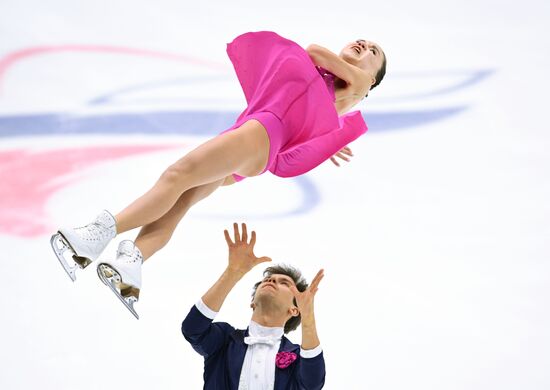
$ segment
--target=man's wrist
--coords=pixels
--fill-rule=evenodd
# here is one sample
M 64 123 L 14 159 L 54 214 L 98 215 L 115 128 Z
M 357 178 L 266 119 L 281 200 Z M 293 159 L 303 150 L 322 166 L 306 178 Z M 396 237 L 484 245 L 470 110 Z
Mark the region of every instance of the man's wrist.
M 215 318 L 218 313 L 217 311 L 213 310 L 207 305 L 206 305 L 202 299 L 198 299 L 200 300 L 196 302 L 195 307 L 206 317 L 212 320 Z
M 305 313 L 301 313 L 301 317 L 302 327 L 307 326 L 315 326 L 315 316 L 313 312 L 309 312 Z
M 229 281 L 236 283 L 242 279 L 247 272 L 242 270 L 234 269 L 227 267 L 222 276 L 228 280 Z

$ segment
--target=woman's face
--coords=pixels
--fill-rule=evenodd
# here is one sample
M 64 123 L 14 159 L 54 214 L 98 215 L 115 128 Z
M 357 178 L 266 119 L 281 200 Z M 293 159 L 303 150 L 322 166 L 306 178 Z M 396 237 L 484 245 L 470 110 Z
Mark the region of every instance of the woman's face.
M 339 55 L 343 60 L 364 70 L 372 76 L 375 77 L 378 71 L 382 66 L 384 57 L 384 53 L 380 47 L 380 46 L 373 42 L 368 41 L 361 39 L 359 39 L 350 43 L 343 48 Z

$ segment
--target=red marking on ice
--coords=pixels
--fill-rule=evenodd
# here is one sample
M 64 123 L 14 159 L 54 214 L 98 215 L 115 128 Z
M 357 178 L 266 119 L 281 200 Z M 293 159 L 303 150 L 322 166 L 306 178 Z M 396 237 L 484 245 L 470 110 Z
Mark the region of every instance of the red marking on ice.
M 208 67 L 219 70 L 226 70 L 227 66 L 211 61 L 202 60 L 188 56 L 177 54 L 158 51 L 140 49 L 105 45 L 54 45 L 50 46 L 44 46 L 32 47 L 18 50 L 8 54 L 0 59 L 0 88 L 5 72 L 13 65 L 21 60 L 39 55 L 64 52 L 88 52 L 111 53 L 155 58 L 172 61 L 176 61 L 188 63 L 200 66 Z
M 163 150 L 176 147 L 181 147 L 184 145 L 158 145 L 156 146 L 102 146 L 82 148 L 57 149 L 52 151 L 43 151 L 37 152 L 26 150 L 13 150 L 0 152 L 0 233 L 28 238 L 48 233 L 54 233 L 56 228 L 51 226 L 45 207 L 50 197 L 59 190 L 79 180 L 79 172 L 94 165 L 129 156 Z

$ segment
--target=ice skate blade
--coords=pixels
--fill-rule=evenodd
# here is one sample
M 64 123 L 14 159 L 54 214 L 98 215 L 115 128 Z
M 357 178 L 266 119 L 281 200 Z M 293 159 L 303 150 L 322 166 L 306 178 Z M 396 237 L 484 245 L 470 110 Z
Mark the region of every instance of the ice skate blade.
M 139 300 L 133 295 L 123 296 L 121 292 L 121 288 L 122 280 L 119 273 L 109 265 L 104 263 L 98 264 L 97 271 L 98 275 L 101 281 L 111 289 L 111 290 L 119 299 L 130 312 L 134 315 L 136 319 L 139 319 L 139 316 L 132 305 Z M 139 289 L 138 291 L 137 295 L 139 295 Z M 124 289 L 128 291 L 128 288 Z M 130 287 L 130 291 L 132 290 Z
M 77 255 L 66 239 L 59 232 L 51 236 L 50 243 L 55 254 L 60 263 L 73 282 L 76 280 L 76 270 L 85 268 L 92 261 L 86 258 L 77 256 Z M 68 261 L 65 257 L 65 252 L 69 252 L 71 256 L 70 260 Z M 69 261 L 72 262 L 72 264 L 69 263 Z

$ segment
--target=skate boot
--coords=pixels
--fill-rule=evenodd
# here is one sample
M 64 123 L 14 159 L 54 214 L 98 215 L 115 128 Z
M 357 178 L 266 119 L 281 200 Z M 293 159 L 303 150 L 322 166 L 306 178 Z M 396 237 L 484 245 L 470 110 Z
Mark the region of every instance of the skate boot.
M 143 257 L 138 247 L 130 240 L 124 240 L 119 244 L 116 259 L 103 261 L 97 267 L 98 276 L 111 290 L 137 319 L 140 318 L 132 305 L 139 300 L 139 295 L 141 287 L 141 269 L 143 261 Z
M 108 211 L 104 210 L 93 222 L 83 227 L 73 228 L 62 228 L 55 234 L 51 238 L 50 243 L 59 261 L 73 282 L 76 280 L 76 271 L 78 268 L 83 269 L 98 258 L 108 244 L 116 235 L 116 224 L 113 216 Z M 71 256 L 69 259 L 65 255 L 68 251 Z

